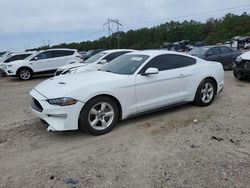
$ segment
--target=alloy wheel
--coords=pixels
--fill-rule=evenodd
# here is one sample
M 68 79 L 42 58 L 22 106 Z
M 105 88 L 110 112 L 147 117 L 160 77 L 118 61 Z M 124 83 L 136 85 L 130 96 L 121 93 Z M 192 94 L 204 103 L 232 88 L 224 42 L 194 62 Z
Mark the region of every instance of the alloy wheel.
M 115 113 L 113 108 L 109 103 L 105 102 L 101 102 L 93 106 L 90 111 L 88 116 L 88 120 L 91 127 L 97 130 L 103 130 L 108 128 L 112 123 L 114 119 L 114 115 Z
M 21 70 L 20 73 L 20 78 L 24 80 L 28 80 L 31 76 L 31 75 L 30 71 L 23 69 L 25 70 Z
M 204 103 L 208 103 L 213 99 L 214 93 L 214 88 L 212 84 L 213 83 L 207 82 L 205 83 L 204 84 L 201 90 L 201 98 Z

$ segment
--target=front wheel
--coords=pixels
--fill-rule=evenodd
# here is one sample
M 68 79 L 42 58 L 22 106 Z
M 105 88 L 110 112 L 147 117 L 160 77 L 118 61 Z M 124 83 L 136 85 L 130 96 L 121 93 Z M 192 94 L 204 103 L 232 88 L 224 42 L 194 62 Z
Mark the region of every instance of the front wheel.
M 79 129 L 85 131 L 86 131 L 94 135 L 101 135 L 107 133 L 113 129 L 118 119 L 119 115 L 119 111 L 118 107 L 116 103 L 113 99 L 110 98 L 105 96 L 100 96 L 102 97 L 97 97 L 92 99 L 88 102 L 85 105 L 80 114 L 79 121 Z
M 239 80 L 240 80 L 244 79 L 244 77 L 240 71 L 234 69 L 233 72 L 235 78 Z
M 0 70 L 0 77 L 6 77 L 6 73 L 1 69 Z
M 197 90 L 194 102 L 198 105 L 201 106 L 209 106 L 213 101 L 215 97 L 216 93 L 216 87 L 214 81 L 210 79 L 204 79 L 200 84 Z
M 29 80 L 30 79 L 32 75 L 32 71 L 30 69 L 26 68 L 23 68 L 19 70 L 18 73 L 18 77 L 22 80 Z

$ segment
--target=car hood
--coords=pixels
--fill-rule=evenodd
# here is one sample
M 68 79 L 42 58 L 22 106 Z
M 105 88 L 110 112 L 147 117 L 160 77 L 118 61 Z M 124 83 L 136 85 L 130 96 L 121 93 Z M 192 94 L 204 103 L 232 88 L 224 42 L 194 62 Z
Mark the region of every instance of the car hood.
M 89 65 L 85 63 L 71 63 L 73 64 L 68 64 L 63 66 L 58 69 L 60 70 L 64 70 L 76 68 L 84 66 L 85 66 Z
M 104 87 L 106 83 L 108 83 L 112 82 L 112 83 L 121 79 L 127 79 L 127 75 L 120 75 L 107 72 L 99 71 L 91 71 L 89 72 L 79 73 L 60 76 L 61 77 L 54 77 L 47 80 L 36 86 L 34 89 L 45 97 L 49 99 L 64 97 L 72 97 L 72 95 L 76 94 L 78 90 L 84 90 L 87 92 L 88 90 Z
M 250 51 L 247 52 L 242 54 L 240 57 L 245 60 L 250 60 Z

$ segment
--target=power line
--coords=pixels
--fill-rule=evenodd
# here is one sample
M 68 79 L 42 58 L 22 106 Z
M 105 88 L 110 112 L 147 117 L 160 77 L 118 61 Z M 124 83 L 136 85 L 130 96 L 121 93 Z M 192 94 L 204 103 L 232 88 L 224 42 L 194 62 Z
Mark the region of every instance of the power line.
M 117 36 L 118 46 L 118 50 L 120 47 L 120 35 L 119 30 L 120 32 L 120 27 L 124 27 L 123 26 L 119 21 L 118 19 L 108 19 L 106 23 L 103 24 L 104 28 L 106 27 L 108 29 L 109 43 L 109 50 L 111 47 L 111 34 L 115 33 L 114 32 L 113 29 L 112 24 L 116 26 L 115 30 L 116 29 Z
M 247 5 L 244 5 L 233 7 L 226 8 L 222 9 L 218 9 L 204 12 L 200 12 L 198 13 L 192 14 L 181 16 L 168 18 L 152 20 L 138 23 L 126 24 L 123 25 L 125 26 L 134 26 L 146 24 L 158 22 L 168 21 L 170 20 L 183 19 L 195 16 L 199 16 L 209 14 L 218 12 L 222 12 L 230 10 L 235 10 L 243 8 L 249 8 L 250 6 L 250 4 L 245 4 Z
M 249 9 L 247 8 L 250 8 L 250 4 L 246 4 L 244 5 L 238 6 L 225 8 L 223 9 L 217 9 L 209 11 L 192 14 L 187 15 L 183 16 L 174 17 L 170 18 L 159 19 L 155 20 L 151 20 L 144 22 L 137 23 L 127 24 L 122 25 L 119 21 L 118 19 L 108 19 L 108 21 L 104 24 L 102 25 L 108 29 L 109 43 L 109 48 L 111 48 L 111 34 L 113 34 L 115 29 L 112 26 L 113 23 L 116 27 L 116 31 L 118 35 L 117 37 L 118 43 L 118 49 L 120 45 L 120 34 L 119 36 L 120 27 L 124 28 L 122 27 L 124 26 L 126 27 L 131 26 L 129 27 L 137 26 L 145 24 L 160 22 L 166 21 L 179 19 L 179 20 L 188 18 L 196 16 L 209 16 L 207 15 L 213 13 L 217 13 L 224 12 L 230 10 L 236 10 L 240 11 L 243 7 L 245 9 L 241 11 L 245 11 Z M 100 31 L 93 32 L 83 36 L 67 40 L 63 42 L 55 42 L 54 45 L 68 42 L 86 38 L 103 32 L 103 30 L 98 30 Z M 47 43 L 50 44 L 50 42 L 51 41 L 47 40 Z M 27 47 L 28 45 L 29 44 L 24 45 Z

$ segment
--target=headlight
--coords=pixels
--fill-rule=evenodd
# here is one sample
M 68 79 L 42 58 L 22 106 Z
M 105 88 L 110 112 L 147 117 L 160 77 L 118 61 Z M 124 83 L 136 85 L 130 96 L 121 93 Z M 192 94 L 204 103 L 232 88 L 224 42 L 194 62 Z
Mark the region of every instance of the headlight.
M 240 56 L 236 58 L 235 63 L 239 63 L 243 60 L 242 59 Z
M 48 99 L 47 102 L 52 105 L 67 106 L 76 104 L 78 101 L 72 98 L 66 97 L 64 97 L 62 98 Z
M 14 64 L 8 64 L 7 67 L 14 67 L 16 65 Z

